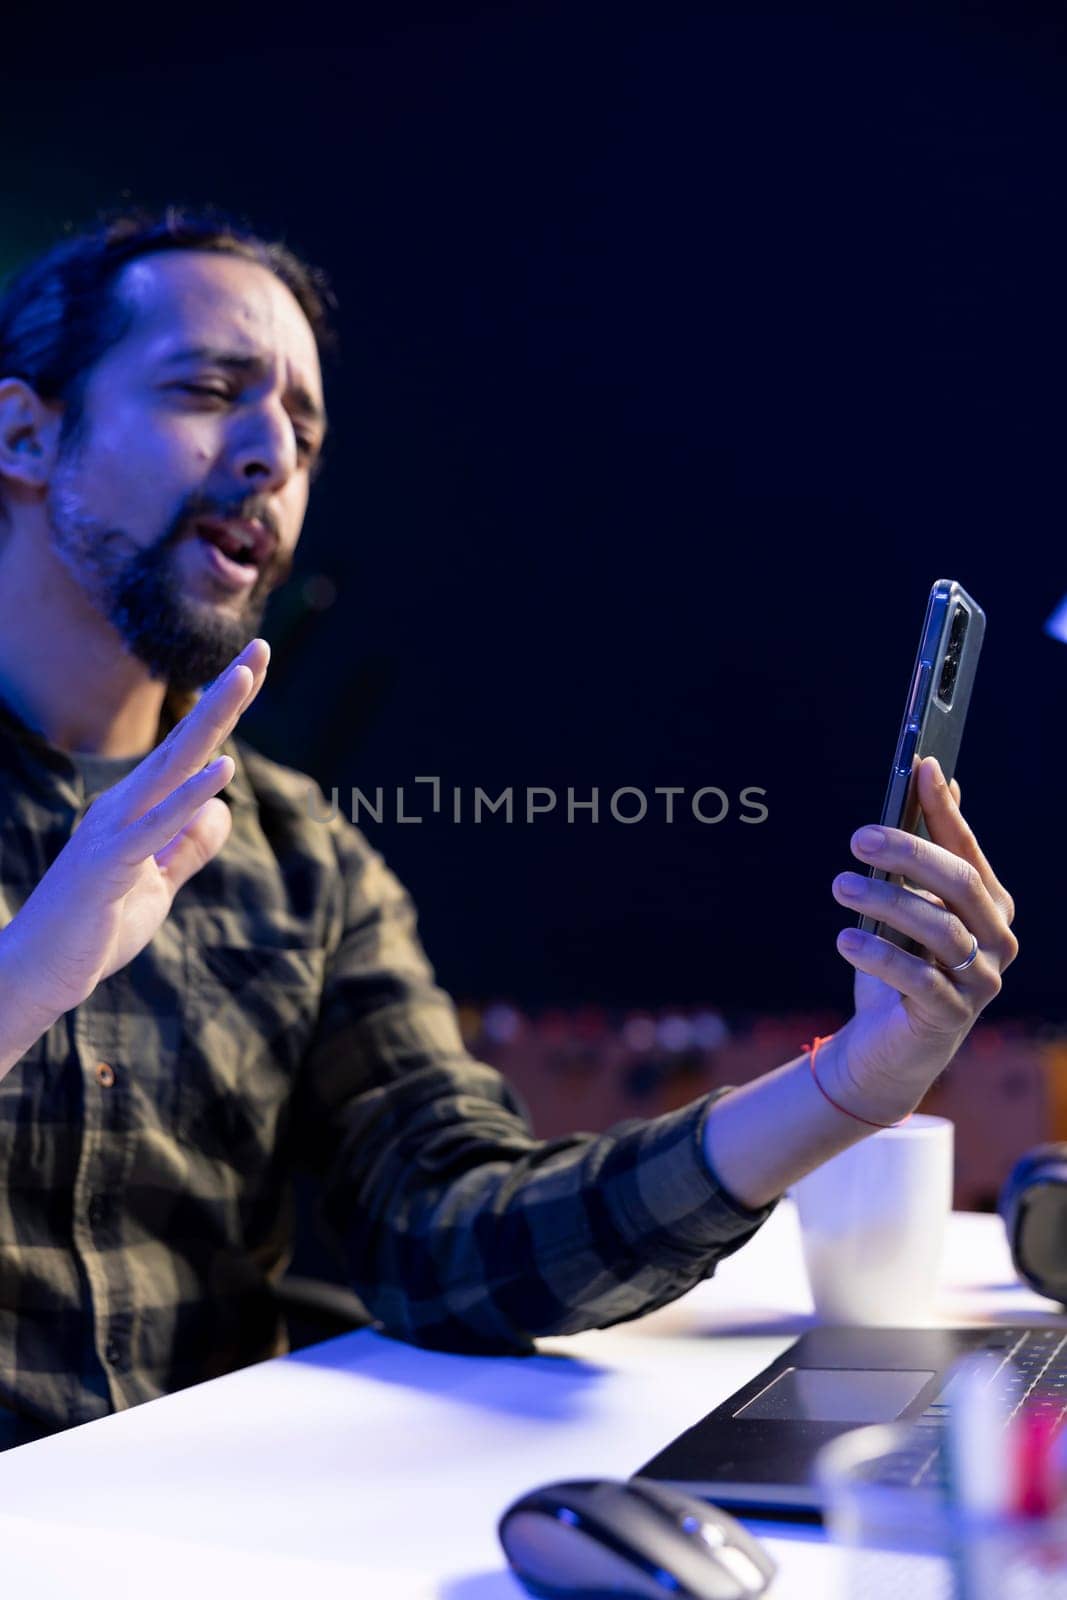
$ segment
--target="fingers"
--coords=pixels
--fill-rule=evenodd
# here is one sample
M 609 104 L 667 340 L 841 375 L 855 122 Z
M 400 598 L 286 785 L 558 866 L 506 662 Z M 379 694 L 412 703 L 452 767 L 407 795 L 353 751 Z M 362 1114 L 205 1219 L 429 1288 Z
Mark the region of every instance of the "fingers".
M 910 892 L 924 899 L 937 906 L 944 907 L 944 901 L 938 896 L 927 890 L 917 888 L 910 886 Z
M 177 835 L 156 854 L 156 862 L 174 894 L 222 848 L 228 838 L 232 825 L 232 816 L 226 804 L 217 798 L 211 798 L 201 805 Z
M 265 639 L 254 639 L 204 692 L 197 703 L 135 770 L 112 790 L 117 814 L 111 810 L 110 826 L 122 827 L 138 820 L 199 771 L 232 731 L 241 715 L 251 705 L 264 681 L 271 652 Z
M 249 708 L 256 698 L 265 679 L 270 660 L 270 646 L 265 639 L 257 639 L 252 641 L 235 660 L 249 667 L 253 675 L 253 682 L 246 699 L 240 707 L 235 723 Z
M 957 797 L 946 783 L 937 759 L 929 756 L 921 764 L 918 775 L 919 796 L 927 829 L 933 842 L 946 848 L 973 866 L 978 873 L 991 898 L 1010 925 L 1014 917 L 1014 905 L 1009 894 L 1000 883 L 979 845 L 974 833 L 962 815 Z
M 850 928 L 840 931 L 837 942 L 838 950 L 855 969 L 879 979 L 916 1003 L 926 1024 L 943 1032 L 954 1032 L 972 1024 L 976 1010 L 986 1005 L 999 992 L 1001 980 L 992 963 L 979 958 L 963 977 L 967 979 L 966 985 L 955 983 L 949 975 L 936 966 L 875 935 Z
M 833 894 L 840 903 L 871 917 L 914 939 L 945 967 L 953 967 L 965 960 L 972 950 L 972 935 L 957 916 L 953 915 L 939 900 L 928 896 L 924 890 L 916 892 L 894 884 L 871 879 L 852 872 L 844 872 L 833 881 Z M 990 971 L 995 970 L 989 962 Z
M 197 751 L 191 771 L 201 766 L 217 745 L 224 741 L 256 698 L 265 678 L 270 658 L 270 648 L 265 640 L 257 638 L 250 642 L 206 690 L 197 704 L 174 728 L 168 738 L 174 738 L 176 746 L 181 750 L 188 741 Z
M 1004 907 L 995 899 L 989 883 L 1010 902 L 982 855 L 942 778 L 934 800 L 927 792 L 925 810 L 930 841 L 896 828 L 860 829 L 852 838 L 853 853 L 861 860 L 890 875 L 898 875 L 940 899 L 946 908 L 937 939 L 952 938 L 955 949 L 961 936 L 953 921 L 953 914 L 1002 971 L 1017 955 L 1018 943 L 1010 929 Z M 916 937 L 911 926 L 916 916 L 936 914 L 936 908 L 909 906 L 894 886 L 881 880 L 866 880 L 864 910 L 897 930 Z M 928 792 L 933 786 L 930 764 L 924 762 L 921 777 Z M 945 964 L 952 965 L 967 953 L 965 949 Z
M 124 827 L 114 840 L 114 855 L 125 867 L 132 868 L 165 849 L 180 831 L 185 829 L 204 804 L 230 781 L 236 768 L 232 757 L 224 755 L 194 775 L 141 817 Z

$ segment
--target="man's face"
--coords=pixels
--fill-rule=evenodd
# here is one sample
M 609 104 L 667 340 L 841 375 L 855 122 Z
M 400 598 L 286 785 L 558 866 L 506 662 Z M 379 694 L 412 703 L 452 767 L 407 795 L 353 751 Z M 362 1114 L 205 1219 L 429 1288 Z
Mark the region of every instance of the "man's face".
M 270 270 L 246 259 L 206 252 L 166 251 L 129 264 L 119 278 L 115 290 L 134 312 L 130 328 L 89 373 L 80 434 L 62 450 L 48 485 L 47 509 L 54 550 L 149 673 L 182 691 L 197 688 L 214 678 L 258 632 L 269 593 L 288 576 L 308 501 L 310 470 L 321 449 L 324 430 L 322 382 L 314 334 L 294 295 Z M 222 548 L 234 549 L 223 530 L 197 531 L 201 519 L 259 522 L 257 560 L 228 560 Z

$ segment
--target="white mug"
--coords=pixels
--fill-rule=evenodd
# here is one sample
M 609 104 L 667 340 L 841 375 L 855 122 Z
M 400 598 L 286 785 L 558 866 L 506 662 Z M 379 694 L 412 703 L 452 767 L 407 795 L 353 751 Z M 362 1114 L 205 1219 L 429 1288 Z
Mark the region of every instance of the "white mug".
M 947 1221 L 952 1207 L 954 1125 L 946 1118 L 913 1114 L 904 1124 L 879 1131 L 830 1159 L 792 1186 L 800 1220 L 804 1257 L 816 1313 L 824 1322 L 859 1325 L 908 1326 L 929 1320 L 938 1286 Z

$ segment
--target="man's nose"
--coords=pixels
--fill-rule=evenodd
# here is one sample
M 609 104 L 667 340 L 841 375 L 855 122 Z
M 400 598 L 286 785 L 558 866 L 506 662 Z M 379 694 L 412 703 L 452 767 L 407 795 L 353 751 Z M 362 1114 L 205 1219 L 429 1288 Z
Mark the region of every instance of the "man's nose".
M 272 490 L 282 486 L 295 472 L 297 465 L 297 448 L 291 420 L 281 406 L 274 408 L 264 408 L 246 420 L 244 431 L 237 444 L 232 457 L 235 474 L 242 480 L 258 480 L 258 487 Z

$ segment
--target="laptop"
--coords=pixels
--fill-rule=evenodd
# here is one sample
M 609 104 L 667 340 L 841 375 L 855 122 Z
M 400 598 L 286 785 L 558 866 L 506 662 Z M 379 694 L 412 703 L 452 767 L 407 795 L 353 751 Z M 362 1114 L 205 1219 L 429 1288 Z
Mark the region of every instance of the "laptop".
M 1003 1361 L 1013 1406 L 1037 1394 L 1062 1424 L 1067 1408 L 1067 1324 L 1040 1324 L 916 1329 L 817 1327 L 806 1333 L 755 1378 L 665 1448 L 635 1473 L 746 1513 L 820 1522 L 822 1510 L 813 1473 L 814 1458 L 826 1443 L 856 1427 L 902 1419 L 917 1424 L 906 1455 L 893 1456 L 891 1481 L 931 1487 L 943 1480 L 943 1440 L 953 1381 L 949 1369 L 964 1354 L 990 1349 Z

